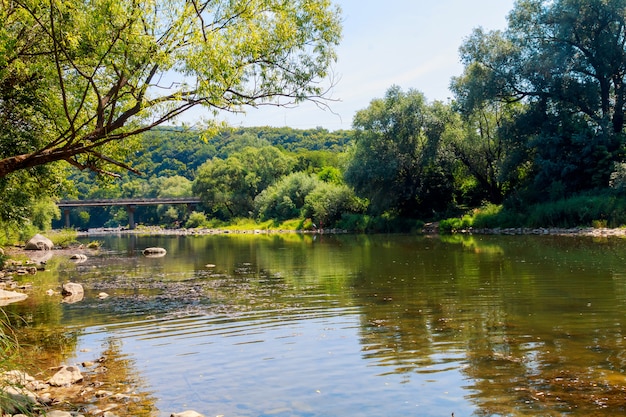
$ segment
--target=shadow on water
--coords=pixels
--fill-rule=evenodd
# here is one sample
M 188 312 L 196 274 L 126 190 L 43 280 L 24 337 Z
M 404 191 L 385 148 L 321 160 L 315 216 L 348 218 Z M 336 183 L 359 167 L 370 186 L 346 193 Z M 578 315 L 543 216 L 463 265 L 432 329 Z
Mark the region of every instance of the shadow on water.
M 35 329 L 55 329 L 55 335 L 74 334 L 64 349 L 56 349 L 55 360 L 83 360 L 82 349 L 115 351 L 128 374 L 122 378 L 147 393 L 139 415 L 160 415 L 191 408 L 208 415 L 268 416 L 377 415 L 534 415 L 611 416 L 626 413 L 626 361 L 624 315 L 626 301 L 625 240 L 540 236 L 458 236 L 431 238 L 411 236 L 250 235 L 246 236 L 110 236 L 103 238 L 103 249 L 79 265 L 60 259 L 40 279 L 50 287 L 68 281 L 81 282 L 87 291 L 82 302 L 62 305 L 57 298 L 34 293 L 25 304 L 10 307 Z M 151 245 L 167 248 L 167 257 L 146 259 L 140 252 Z M 97 298 L 100 291 L 110 294 L 105 300 Z

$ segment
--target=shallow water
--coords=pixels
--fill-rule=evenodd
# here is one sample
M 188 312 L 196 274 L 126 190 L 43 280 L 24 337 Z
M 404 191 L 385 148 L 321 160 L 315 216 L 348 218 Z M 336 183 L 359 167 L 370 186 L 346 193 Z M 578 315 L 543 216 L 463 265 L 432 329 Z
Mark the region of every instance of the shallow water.
M 73 304 L 60 304 L 58 299 L 35 293 L 25 305 L 10 307 L 35 327 L 62 328 L 74 335 L 62 358 L 70 364 L 107 354 L 111 368 L 123 369 L 113 382 L 131 388 L 141 399 L 131 415 L 164 416 L 191 408 L 207 416 L 451 416 L 512 416 L 533 415 L 610 416 L 626 414 L 626 240 L 539 236 L 496 237 L 336 236 L 321 235 L 118 237 L 98 237 L 104 248 L 79 265 L 66 260 L 51 262 L 51 270 L 37 276 L 45 287 L 68 281 L 81 282 L 87 291 L 83 300 Z M 140 251 L 148 246 L 162 246 L 169 252 L 162 258 L 145 258 Z M 103 301 L 96 297 L 102 290 L 111 296 Z

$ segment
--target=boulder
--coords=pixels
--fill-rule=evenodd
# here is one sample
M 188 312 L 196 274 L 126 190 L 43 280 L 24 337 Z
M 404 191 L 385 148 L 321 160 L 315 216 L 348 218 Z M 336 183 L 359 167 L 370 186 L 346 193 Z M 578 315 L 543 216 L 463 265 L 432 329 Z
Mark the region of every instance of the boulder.
M 160 257 L 165 256 L 167 252 L 166 249 L 158 247 L 150 247 L 143 250 L 143 255 L 147 257 Z
M 62 289 L 62 295 L 64 296 L 63 301 L 66 303 L 75 303 L 82 300 L 84 297 L 84 291 L 82 285 L 77 283 L 64 283 Z
M 27 294 L 11 291 L 0 289 L 0 306 L 4 306 L 12 303 L 22 301 L 29 297 Z
M 69 386 L 83 380 L 83 376 L 78 368 L 74 366 L 62 366 L 50 379 L 48 382 L 51 386 L 64 387 Z
M 70 260 L 74 261 L 76 263 L 80 263 L 84 262 L 88 259 L 86 255 L 81 253 L 78 253 L 70 255 Z
M 62 285 L 62 295 L 66 296 L 71 295 L 84 294 L 84 290 L 82 285 L 81 284 L 69 282 Z
M 16 386 L 4 386 L 0 395 L 0 409 L 6 414 L 14 414 L 25 411 L 30 410 L 32 411 L 37 403 L 37 398 L 35 394 L 27 389 Z
M 75 417 L 69 412 L 58 410 L 53 410 L 51 411 L 47 411 L 45 414 L 46 417 Z
M 52 250 L 54 246 L 53 242 L 48 238 L 40 234 L 36 234 L 26 243 L 25 248 L 27 250 Z
M 191 410 L 188 410 L 183 412 L 177 413 L 173 413 L 169 416 L 172 417 L 205 417 L 205 416 L 195 411 Z

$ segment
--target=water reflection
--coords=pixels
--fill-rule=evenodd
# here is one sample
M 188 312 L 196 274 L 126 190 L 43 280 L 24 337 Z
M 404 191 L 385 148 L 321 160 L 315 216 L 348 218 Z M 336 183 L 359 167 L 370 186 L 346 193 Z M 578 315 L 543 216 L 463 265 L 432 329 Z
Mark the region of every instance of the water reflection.
M 106 237 L 102 251 L 79 264 L 58 260 L 53 270 L 42 275 L 43 283 L 81 282 L 86 289 L 84 301 L 66 306 L 49 297 L 31 297 L 27 304 L 14 308 L 37 326 L 64 326 L 78 332 L 75 347 L 96 349 L 113 341 L 136 377 L 138 388 L 149 392 L 155 403 L 136 415 L 163 415 L 191 407 L 207 415 L 261 416 L 384 415 L 549 415 L 612 416 L 626 412 L 626 354 L 623 324 L 626 299 L 625 241 L 548 237 L 466 237 L 261 235 L 253 236 Z M 145 247 L 166 247 L 167 257 L 147 259 L 140 254 Z M 111 294 L 105 301 L 96 298 L 100 290 Z

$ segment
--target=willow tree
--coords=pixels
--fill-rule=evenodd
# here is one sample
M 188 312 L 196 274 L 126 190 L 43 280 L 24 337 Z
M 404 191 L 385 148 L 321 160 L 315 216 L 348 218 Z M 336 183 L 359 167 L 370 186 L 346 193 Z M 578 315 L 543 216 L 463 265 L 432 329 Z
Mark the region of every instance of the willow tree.
M 387 90 L 385 97 L 372 100 L 368 108 L 358 111 L 353 122 L 355 143 L 352 149 L 345 175 L 346 182 L 353 187 L 358 196 L 369 199 L 369 210 L 372 214 L 379 215 L 386 213 L 409 217 L 430 218 L 434 212 L 444 211 L 451 202 L 453 195 L 453 184 L 451 162 L 441 151 L 441 140 L 445 129 L 448 107 L 440 102 L 428 103 L 421 92 L 415 90 L 403 91 L 396 85 Z
M 157 126 L 171 122 L 183 113 L 201 106 L 212 112 L 224 111 L 239 112 L 250 106 L 270 105 L 289 106 L 307 99 L 326 105 L 325 97 L 332 83 L 330 68 L 335 58 L 335 48 L 340 39 L 340 10 L 328 0 L 89 0 L 0 0 L 0 107 L 0 179 L 17 171 L 38 167 L 58 161 L 65 161 L 79 168 L 103 172 L 133 168 L 124 156 L 130 148 L 130 138 Z
M 479 28 L 467 39 L 461 49 L 461 56 L 465 66 L 463 94 L 457 97 L 462 104 L 477 108 L 492 100 L 508 103 L 521 102 L 525 104 L 526 114 L 519 118 L 517 133 L 524 136 L 529 150 L 535 181 L 532 188 L 544 190 L 553 186 L 563 191 L 554 194 L 554 198 L 588 189 L 607 186 L 613 163 L 622 161 L 625 138 L 624 125 L 626 106 L 626 0 L 518 0 L 508 18 L 508 27 L 503 31 L 486 32 Z

